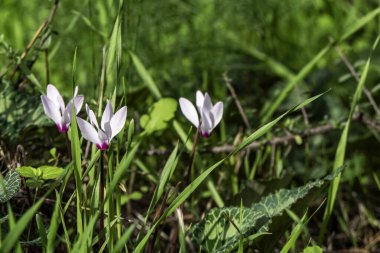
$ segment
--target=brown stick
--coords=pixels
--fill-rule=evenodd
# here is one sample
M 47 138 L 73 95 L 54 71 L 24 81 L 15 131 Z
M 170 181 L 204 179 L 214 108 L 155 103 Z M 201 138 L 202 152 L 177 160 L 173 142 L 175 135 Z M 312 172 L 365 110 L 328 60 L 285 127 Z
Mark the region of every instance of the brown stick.
M 296 138 L 306 139 L 313 136 L 323 134 L 331 131 L 340 128 L 339 126 L 329 123 L 309 129 L 297 134 L 288 134 L 283 136 L 275 137 L 269 140 L 259 141 L 254 141 L 244 149 L 248 150 L 256 150 L 262 147 L 272 145 L 289 145 L 294 142 L 295 142 Z M 380 133 L 380 124 L 362 113 L 357 113 L 352 117 L 352 122 L 360 123 Z M 233 151 L 236 147 L 235 145 L 228 144 L 220 146 L 216 146 L 210 149 L 206 150 L 206 152 L 217 153 L 225 153 Z M 169 151 L 165 150 L 153 149 L 146 152 L 147 155 L 163 155 L 168 153 Z
M 354 78 L 355 78 L 358 83 L 360 81 L 360 77 L 353 66 L 338 45 L 337 44 L 335 48 L 341 59 L 349 70 Z M 366 96 L 373 108 L 377 115 L 380 115 L 380 111 L 370 91 L 369 91 L 364 85 L 363 90 Z
M 26 47 L 24 51 L 21 55 L 20 58 L 20 62 L 22 62 L 28 54 L 33 46 L 34 45 L 41 34 L 53 21 L 57 11 L 58 5 L 60 0 L 55 0 L 55 1 L 52 7 L 49 15 L 47 19 L 42 23 L 33 36 L 31 40 Z M 11 78 L 13 77 L 19 67 L 19 64 L 17 64 L 11 76 Z M 43 45 L 43 41 L 39 44 L 39 48 Z
M 251 128 L 250 124 L 249 123 L 248 118 L 245 113 L 243 108 L 241 105 L 240 100 L 239 100 L 233 87 L 231 84 L 231 78 L 230 80 L 225 72 L 223 75 L 223 77 L 224 81 L 235 102 L 235 103 L 247 129 L 250 130 Z

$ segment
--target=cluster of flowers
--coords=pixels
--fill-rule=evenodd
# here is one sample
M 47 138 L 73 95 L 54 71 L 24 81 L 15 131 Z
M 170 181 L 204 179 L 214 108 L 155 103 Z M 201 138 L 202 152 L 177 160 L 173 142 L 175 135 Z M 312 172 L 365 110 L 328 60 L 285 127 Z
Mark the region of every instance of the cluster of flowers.
M 89 122 L 76 116 L 78 125 L 84 139 L 95 144 L 98 149 L 103 150 L 107 150 L 111 141 L 123 128 L 125 124 L 127 115 L 127 108 L 125 105 L 115 113 L 109 100 L 101 117 L 100 128 L 94 112 L 91 110 L 87 104 L 85 106 Z M 196 104 L 198 112 L 193 104 L 188 99 L 180 97 L 179 102 L 181 110 L 184 115 L 195 127 L 199 129 L 203 137 L 209 137 L 213 129 L 218 125 L 222 118 L 223 112 L 223 102 L 217 102 L 214 106 L 207 92 L 203 95 L 201 91 L 196 91 Z M 84 101 L 84 95 L 78 95 L 78 87 L 75 88 L 74 94 L 74 98 L 70 100 L 66 106 L 60 93 L 54 85 L 48 83 L 47 88 L 47 94 L 41 96 L 43 107 L 46 115 L 55 122 L 59 132 L 64 133 L 68 131 L 71 120 L 72 109 L 74 105 L 75 115 L 77 115 L 81 109 Z

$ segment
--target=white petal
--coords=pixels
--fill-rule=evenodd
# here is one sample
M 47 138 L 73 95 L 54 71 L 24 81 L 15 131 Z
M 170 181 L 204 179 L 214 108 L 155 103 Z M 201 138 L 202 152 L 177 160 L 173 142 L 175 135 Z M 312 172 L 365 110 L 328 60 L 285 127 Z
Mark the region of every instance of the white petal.
M 98 135 L 101 142 L 104 143 L 104 142 L 108 143 L 109 141 L 109 139 L 106 133 L 100 129 L 98 131 Z
M 59 108 L 53 101 L 46 96 L 42 94 L 41 98 L 44 110 L 46 115 L 51 119 L 58 125 L 61 124 L 61 119 L 62 117 L 60 113 Z
M 101 123 L 101 127 L 104 131 L 105 128 L 104 127 L 105 123 L 110 121 L 113 115 L 113 111 L 112 106 L 110 101 L 108 101 L 105 109 L 102 116 Z
M 202 111 L 201 118 L 202 118 L 201 127 L 202 133 L 206 133 L 210 134 L 212 130 L 213 126 L 213 117 L 211 113 L 208 113 L 204 111 Z
M 94 127 L 88 122 L 78 117 L 77 116 L 77 120 L 78 126 L 81 132 L 83 137 L 87 140 L 95 144 L 101 145 L 101 141 L 99 137 L 98 133 Z
M 112 131 L 110 122 L 106 122 L 104 125 L 104 131 L 106 135 L 107 135 L 109 140 L 113 139 L 111 138 L 112 134 Z
M 204 96 L 201 91 L 198 90 L 196 93 L 196 105 L 199 111 L 200 112 L 203 106 L 204 100 Z
M 64 104 L 63 99 L 59 92 L 55 86 L 51 84 L 48 84 L 47 87 L 47 97 L 58 107 L 60 107 L 61 111 L 62 113 L 65 107 Z
M 99 128 L 96 117 L 94 113 L 89 107 L 86 103 L 86 111 L 88 116 L 90 120 L 90 122 L 91 124 L 96 126 L 96 128 Z
M 198 114 L 194 106 L 188 99 L 184 98 L 181 97 L 179 100 L 180 107 L 183 114 L 197 129 L 199 126 L 199 119 Z
M 212 110 L 213 106 L 212 101 L 211 103 L 211 99 L 207 92 L 206 91 L 204 98 L 203 106 L 202 107 L 202 111 L 210 112 Z
M 215 104 L 211 111 L 212 114 L 214 118 L 214 122 L 213 127 L 214 128 L 219 124 L 222 118 L 223 114 L 223 103 L 221 102 L 219 102 Z
M 75 96 L 74 98 L 74 102 L 76 113 L 77 114 L 78 114 L 82 107 L 84 99 L 84 96 L 82 95 L 78 95 L 80 96 Z
M 67 105 L 63 114 L 63 123 L 67 125 L 70 124 L 71 120 L 72 106 L 72 101 L 70 101 Z
M 110 125 L 112 134 L 111 133 L 110 140 L 120 132 L 123 128 L 125 124 L 127 115 L 127 108 L 128 107 L 124 106 L 116 112 L 112 117 L 110 121 Z

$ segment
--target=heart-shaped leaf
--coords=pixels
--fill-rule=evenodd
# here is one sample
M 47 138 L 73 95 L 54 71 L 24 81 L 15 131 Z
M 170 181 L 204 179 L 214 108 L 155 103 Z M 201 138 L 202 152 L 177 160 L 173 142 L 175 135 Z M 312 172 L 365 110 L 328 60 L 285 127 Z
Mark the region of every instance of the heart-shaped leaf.
M 151 107 L 148 114 L 143 115 L 140 120 L 141 127 L 149 134 L 154 133 L 152 132 L 163 130 L 167 127 L 168 123 L 174 116 L 177 109 L 177 101 L 171 98 L 162 98 Z

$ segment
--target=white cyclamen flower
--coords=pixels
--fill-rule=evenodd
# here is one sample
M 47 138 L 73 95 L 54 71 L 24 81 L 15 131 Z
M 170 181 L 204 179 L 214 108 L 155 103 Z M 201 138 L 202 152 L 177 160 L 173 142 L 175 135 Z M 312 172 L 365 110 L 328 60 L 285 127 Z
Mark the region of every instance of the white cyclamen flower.
M 112 139 L 114 137 L 122 130 L 126 121 L 127 113 L 127 107 L 125 106 L 121 108 L 114 114 L 110 101 L 108 101 L 105 109 L 102 116 L 101 121 L 100 128 L 95 115 L 93 111 L 86 105 L 86 109 L 90 123 L 78 117 L 77 118 L 77 122 L 83 137 L 87 140 L 95 144 L 98 149 L 102 150 L 106 150 L 109 146 Z
M 62 97 L 56 87 L 51 84 L 47 84 L 47 95 L 42 95 L 41 98 L 43 106 L 45 113 L 48 117 L 54 121 L 60 133 L 66 133 L 70 124 L 71 120 L 72 106 L 74 100 L 75 113 L 78 114 L 83 104 L 84 99 L 83 95 L 77 95 L 78 91 L 78 87 L 75 88 L 74 94 L 74 98 L 70 100 L 66 107 Z
M 200 130 L 203 137 L 209 137 L 212 131 L 220 122 L 222 118 L 223 112 L 223 102 L 218 102 L 214 105 L 212 104 L 211 99 L 207 92 L 203 95 L 201 91 L 196 91 L 196 105 L 198 109 L 198 113 L 195 107 L 188 99 L 181 97 L 179 100 L 180 107 L 182 112 L 187 119 L 196 127 L 200 127 Z

